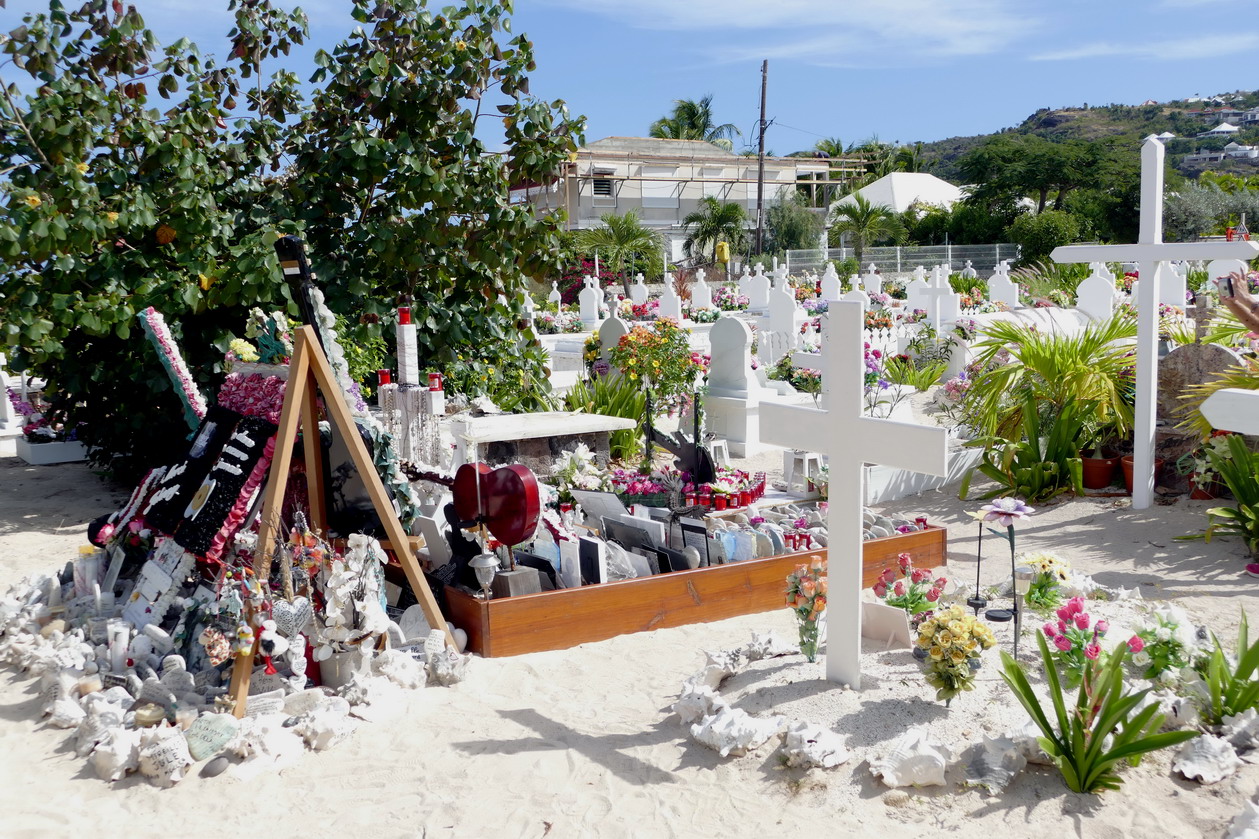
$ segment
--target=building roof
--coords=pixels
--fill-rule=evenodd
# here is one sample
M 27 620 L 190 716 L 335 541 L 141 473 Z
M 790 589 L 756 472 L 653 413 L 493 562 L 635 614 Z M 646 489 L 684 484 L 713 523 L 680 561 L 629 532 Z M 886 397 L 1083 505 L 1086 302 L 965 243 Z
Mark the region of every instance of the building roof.
M 1234 133 L 1240 130 L 1238 127 L 1226 122 L 1222 122 L 1214 128 L 1207 132 L 1203 132 L 1208 134 L 1215 133 Z
M 949 208 L 964 197 L 961 188 L 930 174 L 920 173 L 893 172 L 835 202 L 832 206 L 854 202 L 858 193 L 875 205 L 886 205 L 896 212 L 903 212 L 915 203 Z
M 686 157 L 703 156 L 738 157 L 733 152 L 702 140 L 685 140 L 654 138 L 622 137 L 607 137 L 587 144 L 583 150 Z

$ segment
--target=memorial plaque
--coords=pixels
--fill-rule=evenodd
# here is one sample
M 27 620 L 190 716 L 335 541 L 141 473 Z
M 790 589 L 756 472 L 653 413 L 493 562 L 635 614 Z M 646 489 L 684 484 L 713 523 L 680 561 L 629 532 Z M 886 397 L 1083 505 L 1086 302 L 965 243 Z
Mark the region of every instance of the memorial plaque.
M 196 719 L 185 733 L 189 753 L 195 762 L 217 755 L 239 730 L 239 723 L 232 715 L 221 714 L 203 714 Z

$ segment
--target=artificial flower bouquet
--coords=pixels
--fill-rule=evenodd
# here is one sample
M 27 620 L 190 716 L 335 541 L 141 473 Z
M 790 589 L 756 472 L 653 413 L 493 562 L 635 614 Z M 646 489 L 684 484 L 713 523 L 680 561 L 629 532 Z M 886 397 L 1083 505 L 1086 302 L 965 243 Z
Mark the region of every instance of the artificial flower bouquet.
M 903 552 L 898 555 L 897 564 L 900 574 L 890 568 L 885 569 L 873 588 L 875 595 L 889 606 L 904 609 L 911 618 L 934 608 L 947 582 L 945 576 L 933 579 L 931 570 L 913 567 L 911 554 Z
M 819 557 L 813 557 L 809 563 L 799 565 L 786 579 L 786 605 L 795 612 L 799 625 L 799 644 L 801 652 L 811 662 L 816 661 L 819 641 L 819 622 L 826 608 L 827 596 L 827 580 L 823 560 Z
M 959 605 L 953 605 L 937 613 L 919 626 L 916 647 L 926 653 L 922 660 L 928 684 L 937 689 L 936 698 L 945 702 L 947 706 L 957 694 L 974 689 L 974 671 L 979 667 L 981 652 L 994 646 L 995 639 L 990 629 Z
M 1034 609 L 1045 612 L 1057 608 L 1061 603 L 1063 596 L 1061 585 L 1068 580 L 1069 564 L 1063 559 L 1052 552 L 1033 552 L 1024 554 L 1018 559 L 1018 563 L 1031 569 L 1034 575 L 1025 597 L 1026 603 Z

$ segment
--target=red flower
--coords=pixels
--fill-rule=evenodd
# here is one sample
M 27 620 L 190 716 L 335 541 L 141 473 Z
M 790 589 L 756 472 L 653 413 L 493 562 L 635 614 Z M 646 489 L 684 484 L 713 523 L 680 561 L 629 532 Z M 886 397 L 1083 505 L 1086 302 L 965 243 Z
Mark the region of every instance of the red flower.
M 1046 637 L 1051 639 L 1057 636 L 1057 627 L 1052 623 L 1048 622 L 1043 625 L 1043 631 Z
M 1054 643 L 1059 650 L 1065 652 L 1072 649 L 1072 642 L 1066 635 L 1060 634 L 1054 638 Z
M 1097 660 L 1100 653 L 1100 647 L 1096 642 L 1085 645 L 1084 652 L 1085 656 L 1091 660 Z
M 898 565 L 902 573 L 908 573 L 912 567 L 910 554 L 902 552 L 898 556 Z
M 896 596 L 900 597 L 905 595 L 905 585 L 903 580 L 898 580 L 895 584 L 894 589 L 893 589 Z
M 1134 635 L 1128 640 L 1127 644 L 1130 651 L 1135 654 L 1142 651 L 1144 647 L 1143 639 L 1138 635 Z
M 940 589 L 933 588 L 928 590 L 925 597 L 928 602 L 936 602 L 940 596 Z
M 887 586 L 881 581 L 873 585 L 873 590 L 876 596 L 882 599 L 886 597 L 887 591 Z

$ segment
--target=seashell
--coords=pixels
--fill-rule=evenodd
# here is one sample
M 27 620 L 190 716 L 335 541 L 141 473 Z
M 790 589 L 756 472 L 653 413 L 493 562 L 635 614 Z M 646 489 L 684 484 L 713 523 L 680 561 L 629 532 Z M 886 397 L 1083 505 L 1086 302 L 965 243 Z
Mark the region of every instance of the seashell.
M 99 778 L 111 781 L 117 781 L 129 772 L 134 771 L 139 768 L 139 752 L 141 737 L 141 732 L 120 727 L 110 728 L 106 737 L 100 741 L 89 759 Z
M 356 724 L 346 713 L 334 708 L 324 708 L 301 716 L 293 729 L 313 751 L 322 751 L 335 745 L 350 735 L 356 729 Z M 345 707 L 348 712 L 348 703 Z
M 1025 757 L 1029 763 L 1038 765 L 1053 766 L 1055 761 L 1043 750 L 1038 740 L 1042 735 L 1041 730 L 1035 722 L 1029 719 L 1022 728 L 1007 732 L 1003 737 L 1012 741 Z
M 752 635 L 752 640 L 740 650 L 749 662 L 788 655 L 798 652 L 798 648 L 781 638 L 772 630 L 761 632 L 753 630 Z
M 98 675 L 86 675 L 77 681 L 77 692 L 80 697 L 85 697 L 90 694 L 101 690 L 103 686 L 103 682 Z
M 828 543 L 828 534 L 824 532 L 820 533 L 814 533 L 812 540 L 814 545 L 818 547 L 827 547 Z
M 872 525 L 866 530 L 869 534 L 869 538 L 885 538 L 891 536 L 891 530 L 878 525 Z
M 442 686 L 450 686 L 463 680 L 470 660 L 470 656 L 460 654 L 453 650 L 447 649 L 430 659 L 428 663 L 429 683 L 436 683 Z
M 895 525 L 890 517 L 882 516 L 877 516 L 874 521 L 873 525 L 890 531 L 894 529 Z
M 416 689 L 424 686 L 427 678 L 424 666 L 409 655 L 399 650 L 390 649 L 380 652 L 372 659 L 371 666 L 373 674 L 387 679 L 403 688 Z
M 1237 750 L 1248 750 L 1259 747 L 1259 715 L 1254 708 L 1247 708 L 1242 714 L 1224 717 L 1221 735 L 1228 740 Z
M 1230 743 L 1222 738 L 1207 734 L 1203 734 L 1186 743 L 1171 766 L 1173 770 L 1179 772 L 1187 778 L 1196 780 L 1205 785 L 1214 784 L 1233 774 L 1242 764 Z
M 289 716 L 299 716 L 314 710 L 327 704 L 331 698 L 322 688 L 313 688 L 289 695 L 285 698 L 283 709 L 285 714 Z
M 706 717 L 717 714 L 720 710 L 728 708 L 728 703 L 723 699 L 711 688 L 706 685 L 686 685 L 677 700 L 671 705 L 671 710 L 678 715 L 683 724 L 689 724 L 697 722 Z
M 1006 737 L 985 737 L 967 771 L 967 781 L 973 784 L 986 787 L 993 793 L 1000 793 L 1027 764 L 1028 760 L 1024 751 L 1013 739 Z
M 759 718 L 753 717 L 743 710 L 723 707 L 716 714 L 704 718 L 699 722 L 691 725 L 690 732 L 693 740 L 718 752 L 722 757 L 743 755 L 758 748 L 784 729 L 783 717 Z
M 1243 809 L 1231 822 L 1225 839 L 1259 839 L 1259 807 L 1253 802 L 1248 800 L 1243 803 Z
M 76 731 L 76 754 L 80 757 L 86 757 L 95 749 L 98 744 L 109 736 L 110 729 L 121 725 L 121 714 L 112 716 L 98 713 L 87 713 Z
M 139 753 L 139 769 L 142 774 L 150 778 L 157 787 L 169 788 L 181 780 L 187 768 L 193 762 L 182 730 L 176 727 L 159 727 L 146 730 L 142 735 Z
M 893 741 L 884 754 L 870 762 L 870 770 L 889 787 L 939 785 L 945 784 L 945 775 L 951 756 L 950 750 L 931 736 L 925 726 L 915 726 Z
M 801 721 L 794 724 L 787 729 L 782 749 L 788 766 L 807 768 L 832 768 L 849 760 L 850 754 L 846 748 L 842 737 L 826 727 Z
M 876 524 L 877 517 L 870 509 L 865 509 L 862 514 L 863 520 L 863 525 L 867 527 Z
M 738 672 L 741 668 L 742 650 L 737 648 L 736 649 L 720 650 L 715 652 L 711 651 L 705 651 L 706 661 L 706 666 L 715 666 L 727 671 L 731 675 Z
M 49 723 L 54 727 L 66 729 L 77 728 L 86 716 L 86 712 L 75 700 L 68 697 L 64 697 L 54 701 L 51 708 Z

